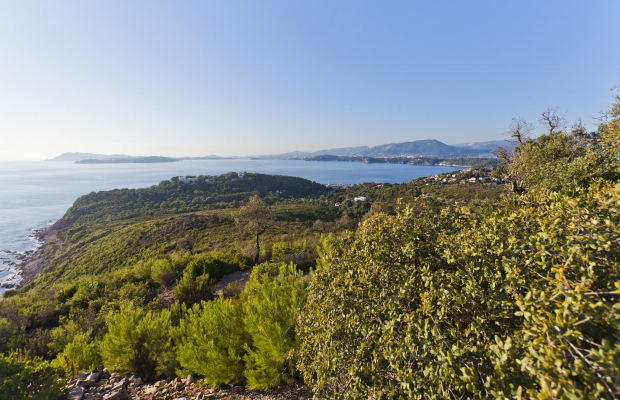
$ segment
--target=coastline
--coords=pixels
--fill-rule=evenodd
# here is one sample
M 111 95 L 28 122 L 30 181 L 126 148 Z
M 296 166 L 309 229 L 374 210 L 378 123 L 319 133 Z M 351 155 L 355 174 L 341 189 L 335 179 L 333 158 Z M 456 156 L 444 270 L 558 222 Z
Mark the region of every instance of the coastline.
M 0 287 L 3 291 L 0 295 L 5 291 L 18 289 L 36 280 L 40 273 L 44 259 L 42 252 L 46 245 L 54 239 L 57 232 L 63 227 L 57 225 L 60 219 L 43 228 L 32 229 L 32 234 L 27 236 L 34 240 L 35 244 L 33 248 L 22 252 L 7 250 L 1 251 L 14 259 L 5 263 L 10 271 L 15 273 L 10 278 L 0 282 Z

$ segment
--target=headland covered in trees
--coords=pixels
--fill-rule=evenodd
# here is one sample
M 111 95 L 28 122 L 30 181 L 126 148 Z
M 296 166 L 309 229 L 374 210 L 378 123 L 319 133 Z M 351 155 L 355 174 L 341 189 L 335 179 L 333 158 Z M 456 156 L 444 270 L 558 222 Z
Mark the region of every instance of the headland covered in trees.
M 247 173 L 175 178 L 150 188 L 107 191 L 82 196 L 52 228 L 46 245 L 38 252 L 39 270 L 21 288 L 5 292 L 0 307 L 0 398 L 60 398 L 70 390 L 76 395 L 158 398 L 220 398 L 252 391 L 252 396 L 279 386 L 299 389 L 299 396 L 340 399 L 383 398 L 518 398 L 615 399 L 620 393 L 620 99 L 617 95 L 594 133 L 577 124 L 571 128 L 551 109 L 541 114 L 545 133 L 537 138 L 529 138 L 530 124 L 515 118 L 510 128 L 517 147 L 498 153 L 498 165 L 485 165 L 397 184 L 361 184 L 344 187 L 328 186 L 299 178 Z M 223 287 L 217 283 L 230 276 L 242 276 Z

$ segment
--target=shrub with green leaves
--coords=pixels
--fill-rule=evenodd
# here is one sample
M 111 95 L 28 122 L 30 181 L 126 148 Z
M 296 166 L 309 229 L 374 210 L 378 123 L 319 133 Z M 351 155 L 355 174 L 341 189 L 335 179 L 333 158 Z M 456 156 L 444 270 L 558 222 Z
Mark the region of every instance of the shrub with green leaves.
M 101 343 L 100 348 L 104 364 L 112 368 L 146 378 L 153 378 L 168 369 L 173 359 L 172 346 L 170 334 L 171 320 L 170 311 L 164 310 L 158 312 L 148 311 L 129 302 L 121 305 L 120 310 L 109 312 L 105 318 L 108 330 Z
M 74 377 L 79 373 L 85 371 L 94 370 L 95 366 L 101 363 L 101 359 L 98 342 L 92 339 L 90 330 L 84 333 L 80 332 L 73 337 L 72 341 L 67 344 L 63 351 L 58 354 L 52 365 L 63 370 L 66 377 Z
M 279 273 L 275 278 L 270 278 L 268 274 L 252 276 L 241 296 L 241 300 L 244 310 L 244 316 L 243 321 L 245 329 L 251 340 L 251 345 L 246 347 L 247 353 L 244 358 L 246 363 L 244 375 L 247 380 L 247 388 L 264 390 L 285 383 L 291 377 L 296 376 L 296 352 L 299 348 L 300 341 L 295 328 L 296 319 L 306 300 L 307 292 L 307 281 L 302 278 L 302 274 L 292 265 L 280 264 Z
M 305 302 L 307 282 L 302 279 L 302 274 L 291 265 L 277 264 L 264 264 L 255 267 L 250 279 L 239 299 L 226 299 L 222 296 L 211 302 L 203 302 L 201 306 L 194 305 L 181 321 L 177 332 L 178 344 L 177 357 L 182 367 L 189 372 L 203 376 L 209 384 L 216 385 L 246 382 L 249 389 L 267 389 L 287 381 L 288 378 L 295 375 L 296 351 L 299 347 L 299 339 L 294 325 L 299 311 Z
M 558 194 L 540 190 L 507 200 L 502 207 L 490 215 L 475 217 L 464 210 L 444 210 L 440 215 L 407 210 L 393 217 L 378 213 L 364 222 L 357 233 L 345 238 L 328 240 L 309 288 L 308 301 L 299 322 L 302 343 L 298 367 L 319 396 L 331 398 L 502 398 L 585 399 L 616 398 L 620 386 L 620 189 L 600 182 L 592 187 Z
M 307 243 L 305 242 L 298 241 L 293 243 L 283 242 L 278 242 L 272 245 L 272 257 L 275 259 L 279 258 L 287 254 L 292 254 L 302 252 L 307 250 Z
M 62 399 L 66 394 L 65 383 L 58 378 L 62 375 L 62 372 L 53 367 L 48 361 L 43 361 L 37 358 L 32 359 L 17 352 L 13 352 L 7 355 L 0 354 L 0 399 L 20 400 L 24 399 L 45 400 L 51 400 Z
M 176 336 L 178 341 L 177 358 L 183 368 L 193 373 L 204 377 L 207 382 L 212 385 L 218 385 L 242 381 L 244 368 L 243 357 L 245 353 L 244 345 L 250 340 L 244 329 L 242 309 L 238 303 L 227 300 L 221 296 L 214 301 L 195 304 L 181 321 Z
M 187 274 L 179 280 L 173 292 L 175 299 L 189 306 L 202 301 L 208 301 L 213 300 L 214 296 L 213 291 L 214 280 L 210 278 L 208 274 L 202 275 L 195 278 L 190 274 Z

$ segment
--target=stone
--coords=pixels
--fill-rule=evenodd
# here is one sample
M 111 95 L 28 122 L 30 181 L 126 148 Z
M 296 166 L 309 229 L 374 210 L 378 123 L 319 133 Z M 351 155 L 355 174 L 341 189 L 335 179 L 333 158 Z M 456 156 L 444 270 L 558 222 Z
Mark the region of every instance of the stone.
M 165 394 L 169 392 L 170 391 L 166 388 L 164 388 L 161 392 L 161 394 Z
M 157 387 L 161 387 L 161 386 L 165 385 L 166 382 L 164 380 L 160 380 L 160 381 L 155 382 L 153 386 Z
M 80 387 L 90 387 L 96 385 L 96 382 L 91 380 L 85 379 L 81 379 L 77 381 L 77 386 Z
M 192 375 L 190 373 L 190 376 L 189 374 L 185 380 L 185 384 L 187 385 L 191 385 L 190 384 L 194 383 L 194 379 Z
M 84 395 L 84 400 L 101 400 L 103 399 L 103 395 L 97 394 L 90 394 L 88 393 Z
M 66 398 L 66 400 L 82 400 L 85 391 L 84 387 L 78 387 L 74 389 L 70 391 L 70 392 Z
M 241 386 L 236 386 L 231 389 L 231 393 L 234 394 L 239 393 L 243 391 L 243 387 Z
M 103 400 L 132 400 L 131 398 L 125 389 L 124 385 L 120 390 L 116 390 L 111 392 L 107 394 L 103 397 Z
M 184 388 L 184 384 L 180 382 L 176 382 L 173 387 L 177 391 L 182 390 Z
M 122 379 L 113 386 L 113 390 L 117 390 L 123 387 L 123 388 L 127 386 L 128 382 L 129 381 L 125 378 L 123 379 Z
M 142 393 L 145 395 L 150 395 L 156 393 L 158 389 L 157 387 L 149 387 Z
M 105 369 L 103 365 L 97 365 L 94 372 L 103 373 Z
M 143 383 L 142 379 L 140 378 L 135 378 L 132 383 L 131 386 L 134 387 L 138 387 L 142 385 Z
M 78 380 L 79 379 L 84 379 L 88 376 L 89 376 L 90 373 L 88 372 L 84 372 L 77 375 Z
M 89 374 L 89 376 L 85 379 L 96 382 L 98 381 L 100 377 L 100 373 L 96 372 Z
M 173 400 L 187 400 L 186 397 L 178 397 L 180 398 L 176 398 Z

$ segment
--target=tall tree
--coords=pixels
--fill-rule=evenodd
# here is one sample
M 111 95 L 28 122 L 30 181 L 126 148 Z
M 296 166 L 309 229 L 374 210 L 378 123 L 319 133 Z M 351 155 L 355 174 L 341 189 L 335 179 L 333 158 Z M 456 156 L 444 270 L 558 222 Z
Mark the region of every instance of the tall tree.
M 272 224 L 271 211 L 269 206 L 262 201 L 258 195 L 250 197 L 249 202 L 240 209 L 236 220 L 237 224 L 247 231 L 255 234 L 256 242 L 256 253 L 254 261 L 257 264 L 259 260 L 260 250 L 259 236 L 266 232 L 266 228 Z

